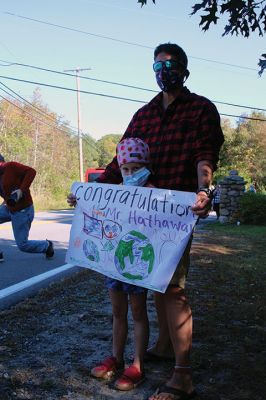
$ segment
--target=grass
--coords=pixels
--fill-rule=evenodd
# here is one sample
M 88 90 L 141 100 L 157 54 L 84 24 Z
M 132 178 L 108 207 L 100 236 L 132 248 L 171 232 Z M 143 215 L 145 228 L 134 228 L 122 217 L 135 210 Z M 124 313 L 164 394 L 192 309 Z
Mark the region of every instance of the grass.
M 251 239 L 253 238 L 266 237 L 266 226 L 250 225 L 242 224 L 238 226 L 235 224 L 222 224 L 218 222 L 213 222 L 215 223 L 206 224 L 203 229 L 223 234 L 231 235 L 236 236 L 243 236 L 248 237 Z
M 66 200 L 66 196 L 64 199 L 60 198 L 60 199 L 49 198 L 34 196 L 33 201 L 34 199 L 34 207 L 36 212 L 40 211 L 57 210 L 68 209 L 69 207 Z

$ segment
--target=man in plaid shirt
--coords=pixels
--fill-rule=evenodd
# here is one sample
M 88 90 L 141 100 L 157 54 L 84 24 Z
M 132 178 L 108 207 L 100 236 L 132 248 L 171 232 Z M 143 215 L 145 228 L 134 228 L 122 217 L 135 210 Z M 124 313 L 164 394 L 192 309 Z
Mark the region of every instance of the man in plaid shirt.
M 162 91 L 147 104 L 136 112 L 121 140 L 130 137 L 139 137 L 149 145 L 153 172 L 151 181 L 154 187 L 193 192 L 197 192 L 196 202 L 192 209 L 194 213 L 200 217 L 207 217 L 211 207 L 211 194 L 209 188 L 211 184 L 213 172 L 216 168 L 220 148 L 224 140 L 220 124 L 220 118 L 216 108 L 212 102 L 205 98 L 189 91 L 183 84 L 189 76 L 187 56 L 182 48 L 175 44 L 167 43 L 158 46 L 154 52 L 154 61 L 153 68 L 158 85 Z M 166 384 L 159 387 L 149 400 L 162 400 L 172 398 L 176 400 L 187 400 L 197 396 L 193 387 L 190 360 L 190 355 L 192 336 L 192 313 L 184 290 L 185 280 L 188 272 L 190 244 L 189 244 L 164 295 L 155 291 L 155 302 L 158 316 L 159 336 L 155 345 L 147 351 L 147 358 L 160 359 L 168 357 L 174 353 L 175 359 L 174 371 Z M 100 183 L 121 183 L 122 179 L 116 157 L 106 168 L 106 171 L 96 180 Z M 74 205 L 76 200 L 71 194 L 68 199 L 69 204 Z
M 220 124 L 220 117 L 214 104 L 206 98 L 190 92 L 183 84 L 190 74 L 187 68 L 188 61 L 185 52 L 175 44 L 167 43 L 158 46 L 155 50 L 153 67 L 157 82 L 162 91 L 149 102 L 135 113 L 123 137 L 139 137 L 149 145 L 153 172 L 152 182 L 156 187 L 177 190 L 197 192 L 197 198 L 193 209 L 194 213 L 201 217 L 206 217 L 211 207 L 211 198 L 209 188 L 211 184 L 213 172 L 216 168 L 220 148 L 224 140 Z M 166 399 L 170 392 L 178 400 L 194 398 L 195 394 L 192 382 L 190 362 L 190 354 L 192 334 L 192 314 L 184 290 L 185 279 L 187 275 L 189 263 L 189 245 L 165 293 L 155 293 L 155 302 L 157 310 L 159 327 L 159 337 L 156 344 L 147 351 L 147 355 L 154 359 L 169 355 L 170 349 L 174 349 L 175 359 L 175 367 L 171 378 L 151 396 L 149 400 Z M 98 178 L 98 182 L 118 183 L 122 181 L 116 158 L 107 167 L 105 173 Z

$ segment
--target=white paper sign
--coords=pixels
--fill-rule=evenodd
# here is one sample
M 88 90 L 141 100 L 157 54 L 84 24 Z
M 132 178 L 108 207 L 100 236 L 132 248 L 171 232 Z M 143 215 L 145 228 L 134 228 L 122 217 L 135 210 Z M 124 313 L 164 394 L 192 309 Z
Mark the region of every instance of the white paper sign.
M 115 279 L 164 293 L 181 258 L 194 228 L 197 218 L 191 211 L 191 206 L 195 201 L 196 197 L 195 193 L 152 188 L 126 186 L 120 185 L 76 182 L 72 185 L 71 192 L 77 196 L 77 204 L 71 229 L 69 247 L 66 257 L 66 262 L 92 269 Z

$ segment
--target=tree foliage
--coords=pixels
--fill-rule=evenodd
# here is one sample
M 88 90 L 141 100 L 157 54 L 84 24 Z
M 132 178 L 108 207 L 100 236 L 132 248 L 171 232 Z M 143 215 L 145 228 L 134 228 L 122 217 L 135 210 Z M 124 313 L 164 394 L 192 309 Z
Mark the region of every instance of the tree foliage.
M 121 135 L 113 134 L 108 134 L 110 135 L 106 135 L 99 140 L 98 140 L 97 144 L 99 149 L 99 164 L 101 167 L 105 167 L 113 158 L 115 154 L 116 150 L 116 146 L 119 141 L 121 137 Z
M 249 37 L 251 33 L 257 32 L 261 37 L 266 31 L 266 0 L 203 0 L 199 3 L 197 3 L 193 6 L 191 15 L 195 14 L 201 11 L 205 12 L 205 14 L 201 16 L 200 25 L 203 31 L 206 31 L 210 28 L 211 24 L 216 24 L 220 17 L 220 15 L 226 15 L 227 19 L 227 22 L 224 28 L 223 36 L 229 34 L 234 35 L 241 35 L 245 37 Z M 266 54 L 262 54 L 258 64 L 260 68 L 259 75 L 261 76 L 266 66 Z M 142 6 L 147 4 L 147 0 L 137 0 Z M 155 4 L 155 0 L 151 1 Z
M 31 102 L 16 101 L 12 98 L 0 101 L 0 151 L 7 161 L 16 161 L 31 166 L 37 170 L 37 174 L 32 186 L 34 197 L 47 205 L 50 199 L 61 199 L 63 203 L 73 181 L 79 180 L 79 142 L 76 133 L 71 130 L 66 122 L 62 122 L 60 117 L 49 109 L 43 102 L 40 91 L 36 89 L 33 94 Z M 120 135 L 110 134 L 97 141 L 88 135 L 83 134 L 83 153 L 84 171 L 89 167 L 102 167 L 111 161 L 115 153 L 116 145 L 120 139 Z
M 69 191 L 73 181 L 79 180 L 79 142 L 76 133 L 71 130 L 67 123 L 61 122 L 61 118 L 44 105 L 40 95 L 35 93 L 32 105 L 8 99 L 0 101 L 0 151 L 7 161 L 17 161 L 33 167 L 38 171 L 32 187 L 34 198 L 39 200 L 46 207 L 53 201 L 60 199 L 61 204 L 65 204 L 66 195 Z M 266 116 L 262 113 L 252 113 L 253 120 L 240 119 L 236 127 L 231 126 L 229 120 L 222 120 L 222 127 L 226 138 L 221 153 L 219 167 L 216 173 L 216 179 L 222 178 L 227 175 L 231 169 L 237 169 L 242 176 L 249 182 L 256 181 L 260 189 L 266 189 L 266 121 Z M 122 136 L 118 134 L 108 134 L 97 141 L 88 135 L 83 135 L 83 147 L 84 171 L 90 167 L 102 167 L 109 163 L 115 154 L 116 146 Z
M 216 179 L 222 178 L 228 174 L 230 170 L 235 169 L 239 170 L 239 175 L 243 176 L 247 182 L 251 182 L 256 181 L 258 186 L 261 190 L 266 188 L 266 115 L 262 113 L 255 113 L 250 114 L 253 119 L 248 120 L 244 119 L 240 120 L 236 128 L 232 128 L 228 120 L 223 121 L 222 126 L 225 138 L 225 142 L 221 150 L 219 167 L 216 173 Z

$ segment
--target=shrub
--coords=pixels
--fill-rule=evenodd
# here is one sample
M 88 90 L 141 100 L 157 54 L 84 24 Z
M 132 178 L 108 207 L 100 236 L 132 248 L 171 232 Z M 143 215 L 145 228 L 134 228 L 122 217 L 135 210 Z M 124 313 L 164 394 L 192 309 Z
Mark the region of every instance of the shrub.
M 266 195 L 259 193 L 246 193 L 241 197 L 240 204 L 240 219 L 242 223 L 249 224 L 262 225 L 266 225 Z

